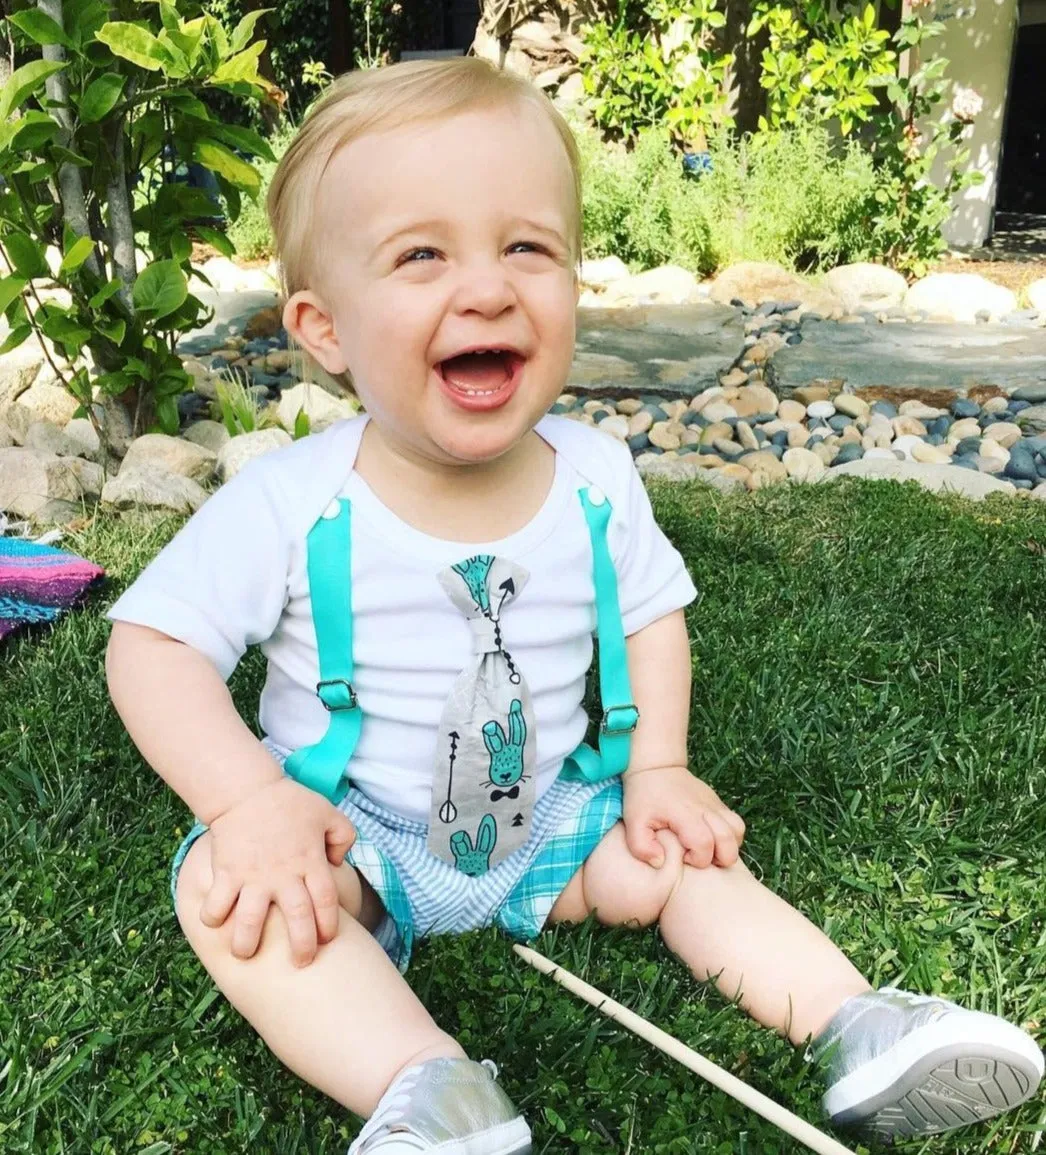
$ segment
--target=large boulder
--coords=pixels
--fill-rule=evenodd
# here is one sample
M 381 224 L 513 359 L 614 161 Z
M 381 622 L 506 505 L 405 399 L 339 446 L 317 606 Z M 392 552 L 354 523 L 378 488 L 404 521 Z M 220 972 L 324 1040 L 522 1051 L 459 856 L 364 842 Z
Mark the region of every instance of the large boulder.
M 827 317 L 841 315 L 844 311 L 843 301 L 829 288 L 814 284 L 775 264 L 767 262 L 741 262 L 725 269 L 713 282 L 710 289 L 711 300 L 726 305 L 739 299 L 751 308 L 772 301 L 780 304 L 795 303 L 804 311 L 813 311 Z
M 840 297 L 848 313 L 882 312 L 900 306 L 904 300 L 908 290 L 907 282 L 902 275 L 885 266 L 866 262 L 861 262 L 837 267 L 827 273 L 824 279 L 825 285 Z
M 639 273 L 626 279 L 610 282 L 599 299 L 600 304 L 610 307 L 640 304 L 687 304 L 702 298 L 698 290 L 699 282 L 692 272 L 675 265 L 665 265 Z
M 23 447 L 0 448 L 0 510 L 21 517 L 36 518 L 53 502 L 76 503 L 95 498 L 101 491 L 104 479 L 101 467 L 94 463 Z
M 922 312 L 931 320 L 975 323 L 980 313 L 995 322 L 1017 309 L 1017 299 L 1013 292 L 976 274 L 934 273 L 911 285 L 905 300 L 905 309 L 910 312 Z
M 617 255 L 601 258 L 582 261 L 580 279 L 582 285 L 589 288 L 602 289 L 614 282 L 626 280 L 630 277 L 630 272 L 626 264 Z
M 145 508 L 183 514 L 196 512 L 206 500 L 209 493 L 190 478 L 156 468 L 145 463 L 135 468 L 129 469 L 122 468 L 117 476 L 106 481 L 101 493 L 102 504 L 119 510 Z
M 896 481 L 915 481 L 924 488 L 936 492 L 953 492 L 975 500 L 980 500 L 995 493 L 1015 494 L 1015 486 L 985 473 L 949 464 L 926 464 L 913 461 L 887 460 L 867 457 L 832 468 L 825 479 L 834 481 L 847 476 Z
M 27 340 L 20 346 L 0 356 L 0 416 L 44 373 L 50 373 L 50 366 L 45 371 L 46 360 L 37 343 L 32 340 Z M 0 321 L 4 320 L 0 314 Z
M 202 419 L 188 426 L 182 435 L 185 440 L 202 447 L 217 455 L 230 439 L 231 436 L 223 423 L 207 419 Z
M 147 434 L 134 440 L 127 451 L 119 472 L 134 472 L 142 469 L 166 472 L 188 478 L 198 483 L 206 482 L 213 477 L 216 465 L 216 454 L 210 450 L 186 440 L 164 434 Z
M 317 432 L 341 420 L 355 417 L 358 411 L 358 404 L 346 397 L 334 397 L 319 385 L 306 382 L 301 382 L 281 394 L 277 410 L 277 419 L 286 431 L 293 433 L 298 413 L 304 410 L 310 421 L 310 431 Z
M 291 443 L 293 439 L 284 429 L 268 428 L 239 435 L 233 438 L 223 447 L 218 456 L 218 472 L 222 481 L 227 482 L 239 472 L 250 460 Z
M 210 283 L 210 287 L 220 292 L 263 291 L 278 291 L 279 287 L 266 269 L 250 268 L 242 268 L 226 257 L 214 256 L 198 267 Z M 190 291 L 209 288 L 207 284 L 194 274 L 190 279 L 188 285 Z

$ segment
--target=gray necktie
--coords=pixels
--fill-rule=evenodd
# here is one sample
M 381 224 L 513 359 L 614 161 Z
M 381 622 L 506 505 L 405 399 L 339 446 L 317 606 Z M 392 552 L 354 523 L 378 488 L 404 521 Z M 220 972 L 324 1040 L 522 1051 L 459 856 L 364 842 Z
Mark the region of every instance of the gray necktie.
M 501 633 L 501 613 L 521 591 L 529 575 L 521 566 L 491 555 L 475 555 L 440 572 L 439 581 L 456 607 L 467 617 L 472 632 L 474 659 L 459 675 L 446 702 L 440 722 L 427 847 L 435 855 L 470 876 L 480 876 L 525 843 L 529 836 L 534 802 L 535 726 L 529 690 L 510 654 L 504 649 Z

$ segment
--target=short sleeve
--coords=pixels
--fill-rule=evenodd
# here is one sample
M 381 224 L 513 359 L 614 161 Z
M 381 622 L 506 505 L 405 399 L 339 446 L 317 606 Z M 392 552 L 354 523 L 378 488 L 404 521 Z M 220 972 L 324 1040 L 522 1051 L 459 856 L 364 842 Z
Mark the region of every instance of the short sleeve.
M 632 635 L 662 617 L 691 603 L 698 595 L 683 559 L 656 522 L 648 495 L 639 473 L 630 459 L 626 464 L 628 475 L 621 517 L 613 517 L 612 526 L 617 526 L 610 543 L 618 578 L 619 601 L 625 636 Z
M 287 599 L 291 544 L 282 514 L 280 492 L 272 475 L 256 468 L 260 461 L 249 465 L 213 495 L 166 546 L 108 611 L 108 618 L 150 627 L 195 648 L 209 658 L 223 677 L 228 679 L 248 646 L 268 639 L 274 633 Z

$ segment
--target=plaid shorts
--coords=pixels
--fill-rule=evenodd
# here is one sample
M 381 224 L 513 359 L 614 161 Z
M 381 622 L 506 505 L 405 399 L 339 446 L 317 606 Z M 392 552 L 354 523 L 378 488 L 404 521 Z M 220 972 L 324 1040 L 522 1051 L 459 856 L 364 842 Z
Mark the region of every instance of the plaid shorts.
M 432 934 L 461 933 L 495 924 L 516 940 L 530 940 L 541 931 L 557 898 L 608 831 L 621 819 L 623 794 L 620 777 L 593 784 L 560 778 L 536 801 L 529 841 L 483 876 L 470 877 L 428 852 L 426 824 L 400 817 L 352 788 L 339 806 L 356 828 L 357 838 L 345 859 L 364 877 L 382 899 L 386 914 L 374 935 L 398 969 L 406 972 L 415 940 Z M 184 840 L 172 863 L 171 886 L 174 897 L 178 870 L 190 847 L 207 828 L 198 823 Z

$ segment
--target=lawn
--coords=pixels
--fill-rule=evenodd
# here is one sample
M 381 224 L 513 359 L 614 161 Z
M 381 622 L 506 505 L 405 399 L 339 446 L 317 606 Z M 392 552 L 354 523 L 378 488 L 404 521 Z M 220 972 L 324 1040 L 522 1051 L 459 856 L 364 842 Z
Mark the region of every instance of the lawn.
M 748 822 L 747 860 L 765 881 L 826 929 L 873 981 L 940 993 L 1012 1018 L 1046 1039 L 1046 811 L 1046 505 L 1003 498 L 977 505 L 932 497 L 911 486 L 851 483 L 726 497 L 696 485 L 655 489 L 655 508 L 705 596 L 689 613 L 694 669 L 692 764 Z M 182 939 L 169 906 L 167 864 L 191 816 L 139 758 L 109 706 L 103 682 L 104 609 L 178 525 L 101 517 L 66 542 L 110 570 L 109 587 L 50 633 L 9 643 L 0 657 L 0 927 L 0 1152 L 133 1154 L 343 1153 L 357 1123 L 284 1070 L 215 990 Z M 776 1154 L 804 1149 L 523 966 L 496 931 L 424 943 L 409 977 L 434 1014 L 473 1054 L 498 1062 L 505 1086 L 535 1126 L 535 1152 Z M 585 929 L 547 933 L 536 946 L 816 1124 L 820 1087 L 802 1055 L 689 977 L 653 934 Z M 1046 1095 L 1001 1120 L 903 1149 L 907 1152 L 1032 1152 L 1046 1123 Z M 236 672 L 233 691 L 249 717 L 262 678 L 256 653 Z

